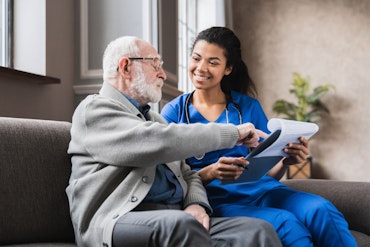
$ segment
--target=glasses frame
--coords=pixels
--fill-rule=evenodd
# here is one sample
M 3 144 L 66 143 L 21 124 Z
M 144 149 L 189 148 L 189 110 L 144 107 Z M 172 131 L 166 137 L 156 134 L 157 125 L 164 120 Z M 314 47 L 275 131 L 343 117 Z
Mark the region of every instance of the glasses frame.
M 146 61 L 144 60 L 149 60 L 153 61 L 152 67 L 153 67 L 155 71 L 159 71 L 162 67 L 163 63 L 163 60 L 159 57 L 128 57 L 129 60 L 141 60 Z M 158 62 L 155 61 L 160 61 Z

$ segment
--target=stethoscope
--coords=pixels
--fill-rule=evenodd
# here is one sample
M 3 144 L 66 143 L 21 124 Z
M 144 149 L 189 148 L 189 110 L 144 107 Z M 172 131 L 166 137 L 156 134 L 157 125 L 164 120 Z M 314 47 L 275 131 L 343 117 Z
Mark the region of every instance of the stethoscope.
M 189 113 L 189 103 L 191 98 L 194 93 L 194 91 L 187 96 L 185 103 L 185 117 L 188 124 L 190 124 L 191 123 Z M 235 108 L 238 114 L 239 120 L 239 124 L 242 124 L 242 118 L 241 109 L 240 105 L 231 99 L 233 109 L 234 108 Z M 229 111 L 228 102 L 226 105 L 226 123 L 229 123 Z M 199 156 L 195 156 L 196 159 L 199 160 L 203 159 L 205 154 L 203 154 Z
M 189 103 L 191 98 L 194 93 L 194 91 L 187 96 L 185 103 L 185 117 L 188 124 L 190 124 L 191 123 L 189 113 Z M 242 124 L 242 120 L 241 109 L 240 105 L 231 99 L 233 109 L 234 108 L 235 108 L 238 114 L 239 122 L 239 124 Z M 229 123 L 229 108 L 227 103 L 226 108 L 226 123 Z

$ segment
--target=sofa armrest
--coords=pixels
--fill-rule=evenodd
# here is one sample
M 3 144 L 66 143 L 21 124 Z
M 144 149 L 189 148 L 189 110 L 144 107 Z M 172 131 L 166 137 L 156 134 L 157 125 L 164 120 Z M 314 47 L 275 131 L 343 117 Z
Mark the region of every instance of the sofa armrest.
M 292 179 L 281 181 L 285 184 L 295 189 L 319 195 L 331 201 L 344 216 L 349 224 L 349 228 L 366 234 L 370 236 L 370 183 L 368 182 L 341 181 L 317 179 Z
M 70 138 L 71 123 L 60 121 L 0 117 L 0 194 L 1 198 L 0 209 L 0 245 L 27 243 L 55 242 L 74 243 L 75 239 L 69 211 L 68 199 L 65 190 L 68 184 L 71 171 L 71 161 L 67 151 Z M 49 243 L 44 246 L 51 246 Z

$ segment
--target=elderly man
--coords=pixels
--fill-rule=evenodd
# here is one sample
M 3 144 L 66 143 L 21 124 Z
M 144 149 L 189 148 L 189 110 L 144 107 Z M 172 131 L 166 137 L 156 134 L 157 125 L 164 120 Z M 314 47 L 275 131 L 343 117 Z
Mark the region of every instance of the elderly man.
M 213 218 L 208 216 L 213 212 L 208 202 L 205 190 L 198 174 L 190 169 L 182 160 L 188 157 L 223 148 L 230 148 L 238 143 L 249 146 L 256 146 L 260 136 L 266 135 L 251 124 L 246 124 L 237 126 L 225 124 L 195 124 L 185 125 L 169 124 L 157 113 L 150 110 L 148 102 L 157 102 L 162 98 L 161 89 L 166 78 L 161 59 L 154 47 L 145 41 L 134 37 L 122 37 L 113 41 L 107 46 L 103 58 L 104 81 L 99 94 L 87 96 L 77 107 L 72 119 L 71 140 L 68 151 L 72 161 L 72 172 L 66 192 L 69 198 L 70 210 L 78 246 L 133 246 L 137 247 L 146 246 L 198 246 L 280 246 L 280 242 L 271 225 L 261 220 L 243 217 L 227 218 Z

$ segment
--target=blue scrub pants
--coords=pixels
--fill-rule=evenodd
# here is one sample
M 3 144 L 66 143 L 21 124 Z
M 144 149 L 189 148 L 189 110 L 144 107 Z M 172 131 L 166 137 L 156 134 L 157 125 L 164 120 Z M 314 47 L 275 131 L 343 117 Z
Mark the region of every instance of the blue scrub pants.
M 265 220 L 272 224 L 285 247 L 304 247 L 309 246 L 332 247 L 357 247 L 356 242 L 349 230 L 348 225 L 343 216 L 335 207 L 331 202 L 319 196 L 295 190 L 288 187 L 280 187 L 268 191 L 256 200 L 252 202 L 242 199 L 232 204 L 223 204 L 214 206 L 214 216 L 232 217 L 235 216 L 244 216 L 253 217 Z

